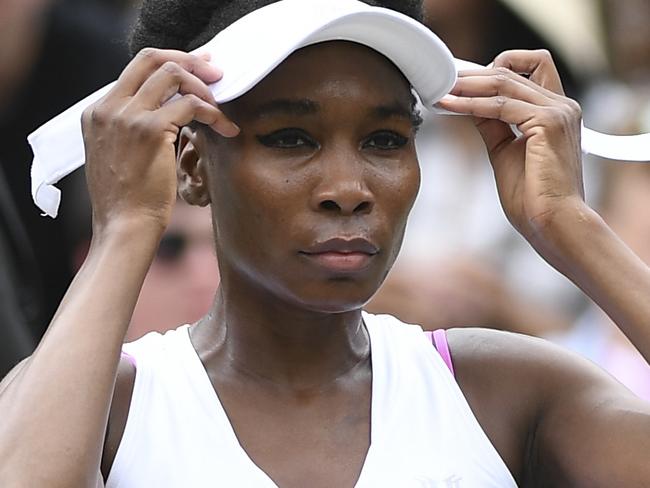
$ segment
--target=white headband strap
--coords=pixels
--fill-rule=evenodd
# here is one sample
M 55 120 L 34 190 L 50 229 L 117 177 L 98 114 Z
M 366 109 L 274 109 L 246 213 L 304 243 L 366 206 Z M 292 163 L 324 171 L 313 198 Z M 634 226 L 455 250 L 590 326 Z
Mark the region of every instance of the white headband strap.
M 582 150 L 583 153 L 623 162 L 650 162 L 650 133 L 636 135 L 620 136 L 605 134 L 585 127 L 583 122 L 581 136 Z M 458 71 L 480 69 L 486 69 L 486 67 L 478 64 L 459 59 L 455 59 L 456 67 Z M 432 111 L 441 115 L 457 115 L 457 114 L 433 107 Z

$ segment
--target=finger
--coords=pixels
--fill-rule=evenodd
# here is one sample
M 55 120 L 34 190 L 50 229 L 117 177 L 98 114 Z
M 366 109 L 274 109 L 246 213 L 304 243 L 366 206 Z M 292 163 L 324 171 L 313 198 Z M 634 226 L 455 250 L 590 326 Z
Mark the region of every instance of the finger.
M 501 151 L 519 144 L 525 144 L 524 140 L 516 141 L 517 138 L 511 129 L 509 125 L 498 120 L 490 119 L 476 119 L 476 125 L 479 132 L 485 143 L 489 157 L 488 159 L 495 175 L 499 197 L 501 198 L 509 192 L 513 192 L 517 187 L 517 182 L 524 170 L 524 166 L 520 164 L 519 159 L 505 158 L 500 157 Z
M 483 73 L 479 75 L 460 76 L 451 92 L 452 95 L 463 97 L 486 97 L 505 96 L 526 101 L 533 104 L 540 105 L 551 105 L 557 103 L 555 97 L 551 98 L 546 95 L 551 93 L 520 76 L 502 67 L 500 70 L 490 70 L 490 73 Z
M 179 92 L 182 95 L 191 94 L 195 95 L 207 103 L 217 106 L 209 87 L 203 81 L 193 74 L 187 71 L 180 65 L 169 60 L 156 71 L 144 82 L 135 95 L 134 100 L 141 106 L 153 110 L 160 108 L 167 101 Z
M 207 84 L 216 83 L 222 76 L 222 72 L 208 61 L 207 56 L 191 54 L 173 50 L 162 50 L 150 48 L 145 48 L 139 52 L 123 71 L 109 96 L 125 97 L 134 95 L 148 78 L 165 63 L 171 61 L 181 66 L 188 72 L 193 74 Z
M 511 78 L 524 85 L 543 94 L 549 98 L 559 101 L 565 100 L 565 97 L 546 88 L 531 80 L 523 75 L 516 73 L 508 68 L 504 67 L 497 68 L 476 70 L 459 71 L 459 79 L 469 77 L 505 76 Z
M 513 124 L 519 126 L 533 119 L 540 109 L 540 107 L 525 101 L 509 98 L 504 96 L 482 97 L 459 97 L 452 95 L 446 95 L 437 105 L 441 108 L 460 114 L 471 115 L 475 117 L 499 120 L 508 124 Z
M 187 125 L 194 121 L 196 121 L 209 126 L 218 133 L 225 137 L 236 137 L 240 132 L 240 128 L 229 119 L 226 116 L 223 112 L 213 105 L 207 103 L 195 95 L 189 94 L 167 104 L 155 112 L 157 116 L 179 128 Z
M 496 57 L 493 63 L 495 68 L 504 67 L 513 71 L 519 74 L 527 75 L 531 81 L 557 94 L 561 95 L 565 94 L 559 74 L 551 54 L 546 50 L 537 50 L 533 51 L 521 50 L 511 50 L 502 53 Z

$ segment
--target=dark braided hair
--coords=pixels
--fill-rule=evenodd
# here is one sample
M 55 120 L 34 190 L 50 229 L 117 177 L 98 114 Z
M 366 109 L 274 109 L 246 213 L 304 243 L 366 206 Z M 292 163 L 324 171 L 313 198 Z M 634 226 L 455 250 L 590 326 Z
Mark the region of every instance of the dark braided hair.
M 130 37 L 129 46 L 133 55 L 145 47 L 190 51 L 204 44 L 226 27 L 247 14 L 278 0 L 144 0 L 135 25 Z M 367 4 L 393 9 L 418 20 L 422 18 L 422 0 L 362 0 Z

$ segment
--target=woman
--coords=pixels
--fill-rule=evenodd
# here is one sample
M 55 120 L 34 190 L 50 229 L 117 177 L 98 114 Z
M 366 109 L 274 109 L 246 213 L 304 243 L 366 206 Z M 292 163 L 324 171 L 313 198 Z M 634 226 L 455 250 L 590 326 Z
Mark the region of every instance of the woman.
M 395 66 L 370 48 L 350 42 L 322 42 L 295 52 L 246 94 L 217 108 L 207 87 L 221 76 L 204 58 L 177 51 L 142 50 L 107 96 L 84 114 L 84 132 L 95 231 L 90 252 L 37 351 L 5 380 L 0 390 L 2 486 L 126 486 L 598 486 L 642 486 L 649 481 L 650 408 L 592 365 L 536 339 L 482 330 L 459 330 L 448 333 L 456 382 L 424 333 L 390 318 L 362 314 L 361 309 L 381 284 L 396 256 L 420 179 L 413 140 L 418 123 L 409 83 Z M 494 70 L 465 72 L 440 108 L 473 116 L 489 150 L 504 208 L 511 222 L 547 260 L 578 284 L 609 312 L 647 359 L 650 355 L 649 315 L 650 273 L 583 201 L 579 143 L 580 113 L 576 103 L 565 98 L 551 59 L 546 53 L 513 51 L 497 57 Z M 212 311 L 197 323 L 163 336 L 153 335 L 124 348 L 132 357 L 119 358 L 131 313 L 177 193 L 194 205 L 211 205 L 221 282 Z M 179 25 L 194 18 L 167 1 L 158 11 L 145 4 L 156 25 L 141 22 L 138 38 L 159 47 L 151 33 L 192 33 L 192 39 L 157 39 L 164 44 L 187 49 L 219 31 L 212 20 L 245 14 L 250 5 L 236 2 L 194 13 L 199 25 Z M 401 2 L 402 7 L 416 16 L 419 5 Z M 508 124 L 516 124 L 524 137 L 515 139 Z M 178 91 L 185 96 L 164 104 Z

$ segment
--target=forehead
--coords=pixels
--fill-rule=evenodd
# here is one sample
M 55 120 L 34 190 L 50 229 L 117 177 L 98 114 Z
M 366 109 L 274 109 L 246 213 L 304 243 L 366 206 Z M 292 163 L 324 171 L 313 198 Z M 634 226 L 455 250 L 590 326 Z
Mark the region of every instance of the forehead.
M 381 54 L 368 47 L 355 43 L 344 41 L 332 41 L 311 46 L 298 50 L 290 56 L 248 93 L 227 105 L 235 105 L 240 109 L 252 109 L 273 99 L 344 100 L 348 103 L 369 104 L 379 105 L 389 102 L 402 104 L 409 108 L 413 100 L 410 84 L 396 66 Z

